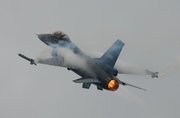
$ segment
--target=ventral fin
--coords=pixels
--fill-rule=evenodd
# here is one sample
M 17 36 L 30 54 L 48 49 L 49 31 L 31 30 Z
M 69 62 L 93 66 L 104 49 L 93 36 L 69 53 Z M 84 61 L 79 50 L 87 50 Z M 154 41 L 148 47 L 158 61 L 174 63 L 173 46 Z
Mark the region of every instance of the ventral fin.
M 104 89 L 102 88 L 98 86 L 97 85 L 97 90 L 101 90 L 102 91 Z
M 82 88 L 89 89 L 91 85 L 91 83 L 83 83 L 82 86 Z

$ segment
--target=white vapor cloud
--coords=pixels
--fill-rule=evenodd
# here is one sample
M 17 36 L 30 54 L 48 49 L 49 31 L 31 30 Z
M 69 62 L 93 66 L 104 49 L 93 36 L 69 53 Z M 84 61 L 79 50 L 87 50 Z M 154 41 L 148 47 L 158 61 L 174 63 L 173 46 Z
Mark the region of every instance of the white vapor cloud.
M 117 61 L 114 67 L 117 69 L 120 74 L 130 74 L 145 75 L 150 75 L 150 73 L 147 73 L 147 69 L 144 68 L 137 65 L 128 63 L 120 60 L 117 60 Z M 93 58 L 100 58 L 103 54 L 102 52 L 94 51 L 87 51 L 87 54 L 91 56 Z
M 180 71 L 180 57 L 177 58 L 169 64 L 167 66 L 164 73 L 161 75 L 159 76 L 162 78 L 163 78 L 169 75 L 177 73 Z
M 63 67 L 73 69 L 77 69 L 86 70 L 83 72 L 88 72 L 88 74 L 92 75 L 90 76 L 96 77 L 96 76 L 92 70 L 93 68 L 90 67 L 87 58 L 85 58 L 85 57 L 73 52 L 74 51 L 68 48 L 60 47 L 58 47 L 54 49 L 53 50 L 56 54 L 57 58 L 56 57 L 52 57 L 51 54 L 52 50 L 49 49 L 44 50 L 36 59 L 36 62 L 39 63 L 51 65 Z

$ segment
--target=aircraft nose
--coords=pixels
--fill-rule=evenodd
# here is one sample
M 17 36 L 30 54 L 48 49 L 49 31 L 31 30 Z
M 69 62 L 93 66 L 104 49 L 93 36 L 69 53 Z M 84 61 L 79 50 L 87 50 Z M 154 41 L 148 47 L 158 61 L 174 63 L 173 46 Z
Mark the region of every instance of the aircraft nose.
M 49 34 L 36 34 L 41 41 L 48 45 L 51 44 L 52 44 L 56 43 L 52 36 Z
M 47 39 L 45 38 L 45 34 L 36 34 L 41 41 L 48 45 Z
M 45 39 L 44 34 L 36 34 L 41 41 L 44 41 Z

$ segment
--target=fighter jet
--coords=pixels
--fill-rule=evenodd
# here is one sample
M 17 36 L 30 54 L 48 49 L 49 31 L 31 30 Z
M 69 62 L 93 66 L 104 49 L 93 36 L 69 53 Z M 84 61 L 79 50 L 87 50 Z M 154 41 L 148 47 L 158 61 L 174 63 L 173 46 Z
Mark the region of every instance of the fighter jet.
M 91 58 L 91 57 L 87 55 L 81 50 L 72 42 L 68 36 L 68 35 L 61 31 L 54 31 L 56 32 L 45 34 L 37 34 L 38 38 L 47 45 L 51 47 L 52 48 L 51 57 L 47 58 L 33 59 L 31 59 L 21 54 L 19 54 L 19 56 L 31 62 L 29 63 L 33 65 L 35 65 L 38 63 L 50 65 L 55 66 L 65 67 L 66 68 L 70 71 L 72 71 L 80 76 L 81 78 L 73 80 L 73 82 L 78 83 L 82 83 L 82 88 L 89 89 L 92 83 L 96 86 L 98 90 L 102 90 L 104 89 L 112 91 L 116 91 L 119 87 L 119 85 L 123 85 L 123 86 L 127 85 L 133 87 L 143 90 L 145 90 L 145 89 L 126 83 L 117 78 L 118 73 L 123 73 L 121 72 L 120 72 L 114 67 L 117 60 L 124 45 L 125 45 L 122 41 L 118 39 L 100 58 Z M 158 72 L 152 72 L 147 70 L 147 74 L 151 75 L 154 79 L 154 77 L 158 77 Z

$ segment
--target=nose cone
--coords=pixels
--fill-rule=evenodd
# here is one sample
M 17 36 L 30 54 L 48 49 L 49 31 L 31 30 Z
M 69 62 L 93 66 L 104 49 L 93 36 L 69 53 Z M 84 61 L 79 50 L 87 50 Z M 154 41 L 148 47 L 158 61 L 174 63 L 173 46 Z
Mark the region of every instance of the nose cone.
M 36 34 L 40 40 L 46 44 L 47 45 L 53 44 L 57 44 L 57 43 L 56 39 L 55 41 L 51 34 Z

